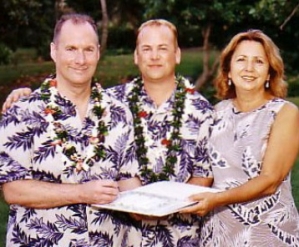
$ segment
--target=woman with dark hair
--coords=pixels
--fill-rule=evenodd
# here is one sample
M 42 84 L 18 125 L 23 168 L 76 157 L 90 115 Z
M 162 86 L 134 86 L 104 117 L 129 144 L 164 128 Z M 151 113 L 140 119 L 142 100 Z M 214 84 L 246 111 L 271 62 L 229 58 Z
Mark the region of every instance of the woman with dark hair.
M 200 246 L 261 246 L 280 246 L 299 246 L 299 222 L 298 213 L 293 200 L 290 179 L 290 173 L 298 153 L 299 143 L 299 112 L 297 107 L 284 99 L 286 95 L 286 84 L 284 80 L 284 66 L 278 48 L 269 37 L 259 30 L 250 30 L 239 34 L 234 37 L 223 51 L 221 55 L 219 72 L 216 79 L 217 96 L 223 100 L 215 106 L 217 117 L 210 142 L 210 154 L 214 178 L 213 187 L 219 189 L 220 193 L 203 193 L 192 196 L 191 199 L 199 202 L 195 206 L 189 207 L 182 211 L 205 215 L 210 212 L 202 232 Z

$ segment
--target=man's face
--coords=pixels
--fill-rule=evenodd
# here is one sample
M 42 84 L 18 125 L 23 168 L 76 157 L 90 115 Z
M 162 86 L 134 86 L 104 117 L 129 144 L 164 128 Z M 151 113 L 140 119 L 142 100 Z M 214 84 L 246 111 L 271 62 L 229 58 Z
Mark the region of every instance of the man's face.
M 78 24 L 74 24 L 70 21 L 66 21 L 63 25 L 59 36 L 55 44 L 51 43 L 51 56 L 56 65 L 56 72 L 57 80 L 61 83 L 74 85 L 75 84 L 82 84 L 89 83 L 95 72 L 99 58 L 100 58 L 99 48 L 97 36 L 90 24 L 86 23 Z
M 175 38 L 172 32 L 168 27 L 164 26 L 147 26 L 140 32 L 138 38 L 138 43 L 134 55 L 134 63 L 138 66 L 141 73 L 144 81 L 158 82 L 173 81 L 174 76 L 176 64 L 179 64 L 181 55 L 180 50 L 176 45 Z

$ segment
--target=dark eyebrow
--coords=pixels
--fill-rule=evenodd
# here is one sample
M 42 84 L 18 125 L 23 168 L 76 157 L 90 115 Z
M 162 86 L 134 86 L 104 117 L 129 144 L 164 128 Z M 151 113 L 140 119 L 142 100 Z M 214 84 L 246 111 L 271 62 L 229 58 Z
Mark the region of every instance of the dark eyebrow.
M 152 46 L 146 44 L 145 45 L 141 45 L 141 48 L 148 48 Z

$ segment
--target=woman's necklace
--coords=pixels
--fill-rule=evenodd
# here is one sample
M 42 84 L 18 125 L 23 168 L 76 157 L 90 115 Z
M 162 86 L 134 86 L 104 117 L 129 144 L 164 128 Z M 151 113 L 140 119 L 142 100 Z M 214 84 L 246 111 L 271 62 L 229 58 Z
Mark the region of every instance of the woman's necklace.
M 175 176 L 174 168 L 177 161 L 178 152 L 181 150 L 181 136 L 180 129 L 182 125 L 182 121 L 185 108 L 186 93 L 194 94 L 195 90 L 194 86 L 191 85 L 189 81 L 181 76 L 176 77 L 177 88 L 175 94 L 172 112 L 172 117 L 171 127 L 165 138 L 160 143 L 166 147 L 166 160 L 161 173 L 155 173 L 152 169 L 148 167 L 149 162 L 148 153 L 150 136 L 148 135 L 146 118 L 148 114 L 146 111 L 142 110 L 142 104 L 140 101 L 140 93 L 144 85 L 142 79 L 139 77 L 133 81 L 133 87 L 128 99 L 130 108 L 134 118 L 135 141 L 137 148 L 137 154 L 141 175 L 147 182 L 151 182 L 169 180 L 171 176 Z
M 71 145 L 70 140 L 70 136 L 67 131 L 67 129 L 60 120 L 63 114 L 60 105 L 58 104 L 60 96 L 57 90 L 57 84 L 56 80 L 51 78 L 46 80 L 41 86 L 41 99 L 47 104 L 44 110 L 45 118 L 49 124 L 50 138 L 52 141 L 51 145 L 55 146 L 56 150 L 62 152 L 63 162 L 68 166 L 73 166 L 78 173 L 82 170 L 87 171 L 95 162 L 106 157 L 105 149 L 103 143 L 107 134 L 107 127 L 102 119 L 102 117 L 105 111 L 105 107 L 102 101 L 102 88 L 99 84 L 95 83 L 91 90 L 91 97 L 94 101 L 94 105 L 92 111 L 96 118 L 95 124 L 91 130 L 91 133 L 89 137 L 89 144 L 87 148 L 85 157 L 79 154 L 75 146 Z

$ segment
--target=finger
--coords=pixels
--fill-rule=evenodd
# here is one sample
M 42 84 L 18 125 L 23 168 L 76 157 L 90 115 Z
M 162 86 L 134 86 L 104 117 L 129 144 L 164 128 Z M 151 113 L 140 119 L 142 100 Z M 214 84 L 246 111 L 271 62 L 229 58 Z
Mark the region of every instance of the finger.
M 101 183 L 103 187 L 109 187 L 117 189 L 119 188 L 118 183 L 112 180 L 101 180 Z
M 101 195 L 95 198 L 93 203 L 100 204 L 105 204 L 113 202 L 117 197 L 112 195 L 102 194 Z
M 7 96 L 6 102 L 9 104 L 13 104 L 12 103 L 17 101 L 21 95 L 14 90 L 10 91 L 12 92 Z
M 142 218 L 139 214 L 131 213 L 130 214 L 130 215 L 133 219 L 137 221 L 141 221 L 142 219 Z
M 33 91 L 29 88 L 24 88 L 23 92 L 23 96 L 26 96 L 31 94 L 32 92 Z
M 119 194 L 119 190 L 117 188 L 111 187 L 103 187 L 103 189 L 102 193 L 106 195 L 113 196 L 117 196 Z
M 11 98 L 15 101 L 17 100 L 21 97 L 30 95 L 31 93 L 32 92 L 30 88 L 20 88 L 18 89 L 14 89 L 10 94 Z
M 16 100 L 14 100 L 14 97 L 10 95 L 7 96 L 9 97 L 7 97 L 5 102 L 4 103 L 2 107 L 2 111 L 3 113 L 7 111 L 12 105 Z
M 198 203 L 195 204 L 191 206 L 185 207 L 181 210 L 180 209 L 180 213 L 196 213 L 196 212 L 201 210 L 200 204 Z
M 191 201 L 200 201 L 205 198 L 201 195 L 203 194 L 194 194 L 189 197 L 187 198 Z
M 94 204 L 92 203 L 96 204 L 107 204 L 111 203 L 116 199 L 108 198 L 101 198 L 103 199 L 96 200 L 90 204 Z
M 2 113 L 5 113 L 6 112 L 8 108 L 7 109 L 7 104 L 5 102 L 2 107 Z
M 19 100 L 19 98 L 23 96 L 24 95 L 14 95 L 10 96 L 10 103 L 13 103 Z

